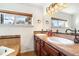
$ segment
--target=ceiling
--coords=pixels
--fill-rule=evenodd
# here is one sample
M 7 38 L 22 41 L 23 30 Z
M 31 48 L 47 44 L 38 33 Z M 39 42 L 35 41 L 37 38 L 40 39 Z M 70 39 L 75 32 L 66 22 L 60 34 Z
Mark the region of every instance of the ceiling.
M 66 8 L 61 11 L 67 13 L 72 14 L 79 14 L 79 3 L 68 3 Z
M 79 3 L 67 3 L 67 7 L 60 11 L 62 12 L 70 14 L 79 14 Z M 22 5 L 25 4 L 25 5 L 29 5 L 39 7 L 45 8 L 44 9 L 52 3 L 22 3 Z M 0 2 L 1 6 L 3 3 L 1 4 Z M 21 4 L 21 3 L 20 2 L 20 4 Z
M 28 3 L 30 4 L 41 7 L 47 6 L 48 5 L 52 3 Z
M 79 14 L 79 3 L 67 3 L 67 7 L 60 11 L 63 12 L 70 14 Z M 37 6 L 44 7 L 48 6 L 48 5 L 52 3 L 32 3 L 32 4 Z

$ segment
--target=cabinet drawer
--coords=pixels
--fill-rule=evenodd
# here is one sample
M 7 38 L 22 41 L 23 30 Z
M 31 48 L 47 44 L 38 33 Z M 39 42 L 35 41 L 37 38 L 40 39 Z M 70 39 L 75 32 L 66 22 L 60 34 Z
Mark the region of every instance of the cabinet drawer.
M 34 39 L 37 40 L 38 40 L 38 37 L 34 36 Z
M 36 37 L 35 37 L 35 41 L 38 42 L 42 41 L 38 38 Z
M 59 55 L 59 51 L 58 51 L 46 43 L 45 42 L 45 46 L 44 47 L 48 54 L 49 55 L 54 56 L 58 56 Z

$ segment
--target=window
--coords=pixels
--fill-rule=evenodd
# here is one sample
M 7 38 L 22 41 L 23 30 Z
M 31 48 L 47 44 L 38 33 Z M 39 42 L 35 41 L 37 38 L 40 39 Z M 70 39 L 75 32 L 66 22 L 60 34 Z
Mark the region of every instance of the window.
M 62 20 L 54 18 L 53 17 L 52 21 L 51 25 L 52 23 L 52 27 L 61 28 L 66 27 L 66 20 Z

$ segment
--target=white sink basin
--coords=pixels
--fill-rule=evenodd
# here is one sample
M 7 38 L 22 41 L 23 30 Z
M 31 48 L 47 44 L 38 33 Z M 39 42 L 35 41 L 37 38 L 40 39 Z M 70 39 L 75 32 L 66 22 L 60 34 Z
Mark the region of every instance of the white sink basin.
M 0 56 L 6 56 L 15 51 L 15 50 L 4 46 L 0 46 Z
M 74 44 L 74 41 L 68 39 L 57 37 L 50 37 L 49 36 L 48 41 L 55 43 L 62 44 L 70 45 Z

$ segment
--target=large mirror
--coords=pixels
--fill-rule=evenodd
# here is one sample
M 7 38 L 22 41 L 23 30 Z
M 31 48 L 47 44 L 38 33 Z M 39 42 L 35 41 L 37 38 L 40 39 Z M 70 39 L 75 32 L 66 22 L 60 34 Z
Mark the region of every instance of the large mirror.
M 32 24 L 32 17 L 28 16 L 24 16 L 11 14 L 1 13 L 0 16 L 0 24 L 17 24 L 17 25 L 21 24 L 24 25 L 22 24 L 27 25 Z

